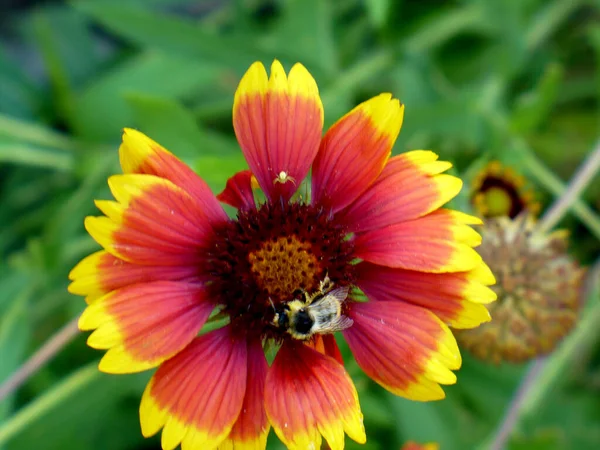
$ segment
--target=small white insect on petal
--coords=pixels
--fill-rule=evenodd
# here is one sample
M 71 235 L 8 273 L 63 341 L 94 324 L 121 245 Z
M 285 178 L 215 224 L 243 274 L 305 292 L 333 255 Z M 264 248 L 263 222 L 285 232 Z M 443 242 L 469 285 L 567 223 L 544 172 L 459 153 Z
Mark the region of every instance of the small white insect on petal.
M 293 183 L 295 186 L 296 182 L 296 181 L 293 177 L 289 176 L 287 172 L 283 171 L 281 171 L 278 175 L 273 181 L 274 185 L 275 184 L 279 183 L 284 184 L 289 181 Z

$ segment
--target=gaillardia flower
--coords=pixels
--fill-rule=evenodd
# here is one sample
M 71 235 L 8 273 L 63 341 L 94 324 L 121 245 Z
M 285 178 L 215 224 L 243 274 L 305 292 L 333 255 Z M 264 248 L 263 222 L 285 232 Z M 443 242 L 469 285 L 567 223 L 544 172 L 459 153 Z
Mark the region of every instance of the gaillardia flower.
M 440 207 L 460 191 L 461 180 L 442 173 L 451 166 L 429 151 L 414 151 L 389 158 L 403 119 L 403 105 L 386 93 L 362 103 L 338 121 L 322 136 L 323 110 L 316 83 L 304 67 L 296 63 L 287 76 L 279 61 L 274 61 L 269 78 L 262 63 L 253 64 L 240 82 L 233 105 L 233 127 L 249 168 L 230 177 L 223 192 L 215 197 L 205 182 L 167 150 L 139 132 L 126 129 L 119 153 L 124 174 L 109 177 L 109 186 L 116 200 L 95 202 L 105 216 L 85 218 L 86 229 L 104 249 L 84 259 L 72 270 L 70 292 L 86 296 L 88 305 L 79 322 L 81 330 L 95 330 L 87 341 L 92 348 L 108 349 L 98 368 L 108 373 L 130 373 L 158 367 L 142 397 L 140 412 L 143 436 L 150 436 L 162 430 L 162 449 L 264 449 L 270 426 L 290 449 L 319 449 L 323 436 L 332 450 L 343 449 L 345 434 L 361 444 L 366 439 L 356 389 L 346 371 L 333 332 L 340 330 L 361 368 L 378 383 L 395 394 L 416 400 L 436 400 L 444 397 L 440 384 L 454 384 L 461 360 L 455 339 L 447 326 L 470 328 L 490 319 L 484 304 L 496 298 L 488 287 L 495 279 L 474 248 L 481 238 L 470 226 L 479 219 Z M 212 331 L 201 331 L 210 316 L 228 318 L 228 324 Z M 298 195 L 302 182 L 310 183 L 311 199 Z M 253 179 L 264 193 L 264 202 L 255 201 Z M 237 208 L 236 218 L 229 218 L 220 202 Z M 265 357 L 266 348 L 278 350 L 270 364 Z
M 492 161 L 483 168 L 474 178 L 471 184 L 471 202 L 479 217 L 505 217 L 515 218 L 521 211 L 525 210 L 534 215 L 540 211 L 540 203 L 536 201 L 534 192 L 527 186 L 525 178 L 514 171 L 511 167 L 504 165 L 499 161 Z
M 493 288 L 499 299 L 488 306 L 493 320 L 474 330 L 460 330 L 457 335 L 460 344 L 478 358 L 493 363 L 504 361 L 520 363 L 552 351 L 576 323 L 581 297 L 581 288 L 585 271 L 568 253 L 568 234 L 562 229 L 544 235 L 536 230 L 536 220 L 525 211 L 514 219 L 503 217 L 486 220 L 483 229 L 483 242 L 479 250 L 484 258 L 489 258 L 491 268 L 499 281 Z

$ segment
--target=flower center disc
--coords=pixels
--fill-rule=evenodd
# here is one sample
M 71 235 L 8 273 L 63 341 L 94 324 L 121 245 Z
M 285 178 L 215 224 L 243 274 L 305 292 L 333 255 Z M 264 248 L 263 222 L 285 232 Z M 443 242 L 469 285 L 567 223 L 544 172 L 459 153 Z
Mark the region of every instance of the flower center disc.
M 209 288 L 210 297 L 224 307 L 223 311 L 228 314 L 235 329 L 245 333 L 259 334 L 263 338 L 282 339 L 286 330 L 280 330 L 272 324 L 276 306 L 293 299 L 300 289 L 314 293 L 327 275 L 336 286 L 350 285 L 355 277 L 352 263 L 353 243 L 347 236 L 347 231 L 320 208 L 305 204 L 291 203 L 285 205 L 264 204 L 257 209 L 239 212 L 236 220 L 228 223 L 217 231 L 217 237 L 209 253 L 209 272 L 212 276 Z
M 474 200 L 475 204 L 479 206 L 487 217 L 493 217 L 506 215 L 512 218 L 516 217 L 527 206 L 521 197 L 518 186 L 514 185 L 511 180 L 492 176 L 487 176 L 483 181 L 480 188 L 476 192 Z
M 300 288 L 305 289 L 308 280 L 312 280 L 319 276 L 317 272 L 319 267 L 315 254 L 312 250 L 311 243 L 299 240 L 298 236 L 280 237 L 269 241 L 265 241 L 260 249 L 249 253 L 248 259 L 258 287 L 268 292 L 270 296 L 281 296 L 281 294 L 290 293 Z

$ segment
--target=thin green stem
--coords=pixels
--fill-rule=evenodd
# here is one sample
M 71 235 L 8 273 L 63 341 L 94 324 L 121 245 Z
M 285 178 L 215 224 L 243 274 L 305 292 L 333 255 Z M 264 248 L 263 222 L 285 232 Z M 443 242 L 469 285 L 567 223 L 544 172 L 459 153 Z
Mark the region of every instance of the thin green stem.
M 502 450 L 508 440 L 513 429 L 521 414 L 526 395 L 538 378 L 541 372 L 544 369 L 546 361 L 544 357 L 533 361 L 524 375 L 520 385 L 514 396 L 509 408 L 506 413 L 503 420 L 500 425 L 495 434 L 488 443 L 484 444 L 480 449 L 497 450 Z
M 566 190 L 563 194 L 545 213 L 538 225 L 538 230 L 543 233 L 552 229 L 561 219 L 575 201 L 591 181 L 600 168 L 600 143 L 592 152 L 581 165 L 571 180 Z
M 520 145 L 518 151 L 522 153 L 523 162 L 532 176 L 541 184 L 553 194 L 557 196 L 561 196 L 565 192 L 566 188 L 565 184 L 551 171 L 547 168 L 531 150 L 525 145 Z M 563 211 L 570 209 L 581 222 L 600 240 L 600 217 L 584 202 L 576 198 L 569 198 L 569 201 L 564 205 L 568 208 Z M 562 215 L 557 218 L 562 218 Z
M 28 427 L 28 425 L 35 421 L 49 412 L 66 399 L 77 394 L 82 389 L 88 385 L 101 375 L 97 367 L 97 361 L 78 370 L 49 391 L 37 398 L 0 425 L 0 447 L 1 447 Z
M 34 374 L 38 372 L 42 367 L 78 335 L 79 331 L 77 325 L 79 317 L 75 317 L 42 345 L 24 364 L 20 366 L 16 372 L 0 385 L 0 402 L 17 389 L 24 383 Z

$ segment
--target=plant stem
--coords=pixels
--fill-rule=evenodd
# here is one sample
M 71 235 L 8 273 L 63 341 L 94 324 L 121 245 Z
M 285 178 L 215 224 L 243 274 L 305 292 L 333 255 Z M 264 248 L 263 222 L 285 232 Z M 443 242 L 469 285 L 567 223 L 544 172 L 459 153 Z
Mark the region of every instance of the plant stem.
M 533 177 L 541 184 L 553 194 L 557 196 L 562 196 L 566 189 L 564 183 L 538 159 L 536 155 L 523 143 L 520 142 L 516 150 L 522 154 L 523 162 Z M 596 238 L 600 240 L 600 218 L 586 203 L 575 197 L 576 198 L 570 198 L 564 203 L 574 214 L 590 231 Z
M 0 447 L 22 431 L 31 423 L 45 414 L 66 398 L 75 394 L 78 390 L 87 385 L 102 374 L 97 368 L 97 361 L 78 370 L 60 383 L 53 389 L 39 397 L 19 411 L 13 416 L 0 425 Z
M 78 332 L 77 323 L 79 316 L 77 316 L 68 323 L 43 344 L 16 372 L 0 385 L 0 401 L 12 393 L 17 389 L 39 370 L 77 336 Z
M 527 397 L 528 392 L 537 381 L 540 374 L 545 366 L 546 358 L 538 358 L 531 363 L 520 384 L 501 423 L 494 436 L 491 443 L 487 448 L 490 450 L 502 450 L 509 438 L 512 431 L 520 416 L 524 404 Z
M 573 207 L 580 194 L 590 182 L 600 168 L 600 143 L 598 143 L 594 149 L 580 166 L 570 182 L 568 187 L 557 201 L 548 209 L 540 220 L 538 226 L 538 230 L 543 233 L 552 229 L 562 218 L 569 208 Z M 598 227 L 598 224 L 593 225 Z

